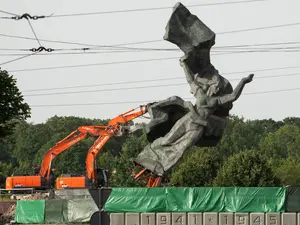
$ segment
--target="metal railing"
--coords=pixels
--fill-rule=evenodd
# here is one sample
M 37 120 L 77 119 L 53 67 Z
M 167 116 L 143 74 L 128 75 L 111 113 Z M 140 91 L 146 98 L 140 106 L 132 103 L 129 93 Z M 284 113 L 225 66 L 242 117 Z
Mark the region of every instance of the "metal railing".
M 20 188 L 6 189 L 1 189 L 0 187 L 0 195 L 4 195 L 11 194 L 8 192 L 15 191 L 13 192 L 18 191 L 31 191 L 31 194 L 33 194 L 34 190 L 34 188 Z

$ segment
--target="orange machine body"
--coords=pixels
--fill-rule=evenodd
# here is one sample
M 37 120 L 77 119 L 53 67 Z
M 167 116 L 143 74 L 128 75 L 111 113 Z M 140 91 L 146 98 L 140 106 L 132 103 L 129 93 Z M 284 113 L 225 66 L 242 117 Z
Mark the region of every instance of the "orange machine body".
M 88 186 L 88 181 L 85 176 L 80 176 L 76 177 L 58 177 L 56 180 L 56 189 L 61 190 L 61 189 L 84 188 Z
M 8 177 L 6 180 L 6 189 L 10 190 L 14 188 L 44 188 L 42 184 L 46 182 L 43 182 L 43 178 L 40 176 L 15 176 L 13 177 Z

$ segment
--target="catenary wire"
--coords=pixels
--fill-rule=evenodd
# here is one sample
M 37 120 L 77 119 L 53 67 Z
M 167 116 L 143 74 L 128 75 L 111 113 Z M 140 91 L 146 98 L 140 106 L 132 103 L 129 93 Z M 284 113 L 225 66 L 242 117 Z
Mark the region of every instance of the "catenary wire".
M 137 104 L 141 103 L 154 102 L 158 100 L 151 100 L 145 101 L 139 100 L 141 101 L 130 101 L 124 102 L 126 101 L 116 102 L 111 102 L 93 103 L 83 103 L 65 104 L 58 104 L 40 105 L 32 105 L 29 107 L 59 107 L 68 106 L 66 107 L 73 106 L 82 106 L 101 105 L 106 105 L 125 104 Z M 300 88 L 293 88 L 289 89 L 285 89 L 275 90 L 256 92 L 251 92 L 245 93 L 242 95 L 249 95 L 266 94 L 271 93 L 284 92 L 295 91 L 300 90 Z M 185 98 L 189 100 L 194 100 L 194 98 Z
M 17 61 L 18 61 L 31 56 L 37 53 L 30 53 L 32 54 L 28 54 L 14 59 L 1 63 L 0 62 L 0 66 L 11 63 Z
M 121 10 L 108 11 L 96 12 L 78 13 L 66 14 L 62 14 L 54 15 L 52 14 L 48 16 L 32 16 L 27 13 L 25 14 L 24 18 L 29 19 L 40 19 L 51 18 L 64 17 L 85 16 L 91 15 L 110 14 L 120 13 L 133 12 L 149 11 L 158 10 L 171 9 L 174 7 L 156 7 L 152 8 L 133 9 Z M 187 7 L 211 6 L 223 5 L 236 4 L 247 3 L 260 2 L 269 1 L 267 0 L 245 0 L 243 1 L 220 2 L 212 3 L 201 4 L 187 5 Z M 0 17 L 2 19 L 11 19 L 15 20 L 22 19 L 22 17 L 17 19 L 16 16 L 20 17 L 21 16 L 15 14 L 0 10 L 0 12 L 2 12 L 10 15 L 14 15 L 16 17 Z
M 98 47 L 102 48 L 109 47 L 114 47 L 118 48 L 122 46 L 124 46 L 121 48 L 126 48 L 125 45 L 129 45 L 142 44 L 158 42 L 165 41 L 160 39 L 156 40 L 152 40 L 135 42 L 129 42 L 120 44 L 108 45 L 100 45 L 88 44 L 77 42 L 61 41 L 45 39 L 38 39 L 41 41 L 55 43 L 68 44 L 72 45 L 76 45 L 92 47 Z M 300 23 L 289 23 L 291 24 L 286 24 L 276 25 L 261 27 L 253 28 L 238 30 L 227 31 L 218 33 L 216 34 L 225 34 L 234 33 L 245 32 L 249 31 L 269 29 L 281 27 L 287 27 L 292 26 L 299 25 Z M 6 34 L 0 33 L 0 36 L 12 38 L 24 39 L 31 40 L 35 40 L 35 38 L 34 38 L 23 36 L 10 35 Z
M 0 10 L 0 12 L 4 13 L 5 14 L 16 16 L 19 16 L 17 14 L 9 12 L 2 10 Z
M 35 68 L 23 69 L 11 70 L 7 72 L 13 73 L 31 71 L 35 71 L 48 70 L 57 69 L 76 68 L 83 67 L 96 66 L 111 65 L 122 64 L 133 63 L 148 62 L 157 61 L 168 60 L 172 60 L 177 59 L 178 61 L 178 57 L 167 57 L 163 58 L 159 58 L 145 59 L 137 60 L 119 61 L 111 62 L 97 63 L 76 65 L 58 66 L 49 67 Z
M 42 96 L 59 95 L 79 94 L 86 93 L 98 92 L 113 91 L 133 90 L 136 89 L 156 88 L 165 87 L 171 87 L 175 86 L 186 85 L 186 82 L 182 82 L 184 83 L 170 84 L 161 84 L 144 86 L 130 87 L 123 87 L 108 89 L 88 90 L 79 91 L 65 92 L 44 93 L 40 94 L 26 94 L 23 96 L 28 97 L 38 97 Z M 267 79 L 271 78 L 282 77 L 299 76 L 300 74 L 300 73 L 296 73 L 298 74 L 284 74 L 280 75 L 266 76 L 257 77 L 254 79 Z M 230 79 L 230 81 L 237 81 L 242 80 L 239 78 L 235 78 L 237 79 Z
M 180 76 L 181 77 L 162 78 L 158 79 L 138 80 L 130 81 L 116 82 L 99 84 L 87 85 L 83 85 L 71 86 L 55 88 L 37 89 L 25 90 L 21 92 L 33 92 L 38 91 L 57 90 L 61 90 L 79 88 L 95 87 L 117 85 L 139 83 L 145 83 L 150 82 L 163 81 L 174 80 L 185 79 L 184 77 Z M 255 72 L 262 72 L 276 70 L 280 70 L 294 68 L 300 68 L 300 66 L 293 66 L 291 67 L 271 68 L 262 69 L 250 70 L 242 71 L 226 72 L 221 74 L 224 75 L 229 75 L 246 73 Z M 279 77 L 287 75 L 290 76 L 295 76 L 299 74 L 297 73 L 291 73 L 289 74 L 266 76 L 269 77 Z
M 27 20 L 32 31 L 34 35 L 37 42 L 38 42 L 39 46 L 41 46 L 41 44 L 39 40 L 33 27 L 29 19 L 27 19 Z
M 139 53 L 145 51 L 165 51 L 180 52 L 180 49 L 162 48 L 144 48 L 132 50 L 116 50 L 104 51 L 100 49 L 86 48 L 72 48 L 68 49 L 50 49 L 49 53 L 41 53 L 38 55 L 70 55 L 87 54 L 122 53 L 128 53 L 132 52 Z M 258 52 L 267 52 L 277 50 L 289 51 L 290 50 L 300 50 L 300 46 L 277 47 L 260 48 L 248 47 L 240 47 L 243 45 L 235 45 L 237 46 L 231 45 L 233 46 L 221 46 L 215 47 L 211 51 L 212 53 L 217 52 L 215 53 L 226 52 L 239 52 L 237 51 L 244 52 L 248 52 L 244 50 L 246 50 Z M 11 51 L 9 50 L 16 51 L 32 51 L 37 49 L 1 49 L 0 47 L 0 51 Z M 1 52 L 0 56 L 15 56 L 26 55 L 23 53 L 24 54 L 18 53 L 8 53 L 2 54 Z M 291 43 L 289 43 L 275 43 L 272 45 L 287 45 Z M 252 46 L 264 46 L 264 44 L 256 44 L 258 45 L 253 44 Z M 70 50 L 77 51 L 83 51 L 81 52 L 63 52 L 66 51 L 72 51 Z M 269 46 L 272 44 L 270 43 L 266 43 L 265 46 Z M 52 52 L 55 51 L 55 53 Z M 283 51 L 278 51 L 281 52 Z
M 67 17 L 82 16 L 93 15 L 106 14 L 110 14 L 132 12 L 148 11 L 163 10 L 167 9 L 171 9 L 174 7 L 155 7 L 151 8 L 134 9 L 120 10 L 108 11 L 96 12 L 80 13 L 64 14 L 54 15 L 48 18 Z M 202 4 L 186 5 L 186 7 L 191 7 L 210 6 L 222 5 L 235 4 L 247 3 L 258 2 L 263 2 L 267 0 L 246 0 L 244 1 L 240 1 L 222 2 L 210 3 Z

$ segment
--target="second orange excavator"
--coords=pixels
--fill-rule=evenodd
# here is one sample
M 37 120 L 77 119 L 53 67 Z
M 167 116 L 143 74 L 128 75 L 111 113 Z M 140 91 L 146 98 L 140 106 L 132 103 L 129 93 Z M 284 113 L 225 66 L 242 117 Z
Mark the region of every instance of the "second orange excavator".
M 139 110 L 133 109 L 116 117 L 109 121 L 108 125 L 104 128 L 100 135 L 89 150 L 87 155 L 86 162 L 86 176 L 67 176 L 69 177 L 63 176 L 56 179 L 56 189 L 67 189 L 82 188 L 86 188 L 86 179 L 93 184 L 94 187 L 106 186 L 104 185 L 107 184 L 107 174 L 105 169 L 97 169 L 96 162 L 96 158 L 98 154 L 107 141 L 113 136 L 120 136 L 124 134 L 128 134 L 133 132 L 140 127 L 134 127 L 132 120 L 139 117 L 144 115 L 147 111 L 147 106 L 140 106 Z M 158 180 L 150 178 L 147 186 L 158 186 Z M 98 175 L 102 176 L 102 182 L 100 182 Z

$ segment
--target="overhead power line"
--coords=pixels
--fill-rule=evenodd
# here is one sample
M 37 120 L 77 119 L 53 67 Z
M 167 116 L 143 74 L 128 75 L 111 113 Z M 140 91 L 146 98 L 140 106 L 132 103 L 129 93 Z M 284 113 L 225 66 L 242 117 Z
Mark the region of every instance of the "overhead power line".
M 178 59 L 178 57 L 167 57 L 163 58 L 155 58 L 149 59 L 135 60 L 121 61 L 109 62 L 99 63 L 85 64 L 75 65 L 57 66 L 52 67 L 34 68 L 25 69 L 11 70 L 7 72 L 13 73 L 20 72 L 33 71 L 50 70 L 57 69 L 76 68 L 82 67 L 99 66 L 108 65 L 125 64 L 132 63 L 149 62 L 154 61 L 171 60 Z
M 139 100 L 141 101 L 128 101 L 114 102 L 110 102 L 92 103 L 83 103 L 65 104 L 57 104 L 39 105 L 32 105 L 29 107 L 65 107 L 76 106 L 80 106 L 103 105 L 111 105 L 130 104 L 146 104 L 150 102 L 154 102 L 159 100 L 149 100 L 145 101 Z M 256 92 L 251 92 L 245 93 L 242 95 L 251 95 L 266 94 L 271 93 L 284 92 L 295 91 L 300 90 L 300 88 L 293 88 L 289 89 L 285 89 L 275 90 Z M 193 100 L 196 98 L 185 98 L 185 99 L 189 100 Z
M 44 93 L 38 94 L 28 94 L 23 96 L 28 97 L 37 97 L 41 96 L 60 95 L 78 94 L 89 93 L 97 92 L 116 91 L 130 90 L 139 89 L 155 88 L 166 87 L 171 87 L 176 86 L 187 85 L 186 81 L 182 83 L 172 84 L 161 84 L 144 86 L 130 87 L 116 88 L 108 89 L 88 90 L 79 91 L 65 92 Z M 283 77 L 298 76 L 300 75 L 300 73 L 296 73 L 298 74 L 286 74 L 280 75 L 266 76 L 256 77 L 255 80 L 258 79 L 267 79 L 279 77 Z M 230 81 L 237 81 L 242 80 L 239 78 L 237 79 L 230 79 Z
M 18 61 L 31 56 L 37 53 L 32 53 L 30 54 L 24 55 L 24 56 L 13 59 L 2 63 L 0 63 L 0 66 L 11 63 L 17 61 Z
M 16 16 L 19 16 L 17 14 L 9 12 L 2 10 L 0 10 L 0 12 L 4 13 L 5 14 Z
M 82 43 L 78 42 L 63 41 L 44 39 L 38 39 L 41 41 L 52 43 L 68 44 L 72 45 L 76 45 L 88 47 L 108 48 L 114 48 L 129 49 L 133 49 L 128 47 L 124 47 L 124 46 L 129 45 L 144 44 L 165 41 L 161 39 L 156 40 L 152 40 L 135 42 L 131 42 L 118 44 L 110 45 L 99 45 Z M 288 24 L 274 25 L 262 27 L 253 28 L 245 29 L 234 30 L 230 31 L 218 32 L 216 33 L 221 35 L 226 34 L 243 32 L 259 30 L 272 29 L 274 28 L 285 27 L 300 25 L 300 23 L 290 23 Z M 36 40 L 35 38 L 23 36 L 12 35 L 0 33 L 0 36 L 11 38 L 23 39 L 30 40 Z
M 258 49 L 252 48 L 252 50 L 249 49 L 249 50 L 241 48 L 242 49 L 217 50 L 211 51 L 211 55 L 225 55 L 229 54 L 248 53 L 260 53 L 281 52 L 292 52 L 296 53 L 300 51 L 300 45 L 299 47 L 289 48 L 274 48 Z M 115 50 L 117 51 L 93 51 L 73 52 L 69 52 L 55 51 L 54 49 L 54 53 L 51 49 L 47 52 L 49 53 L 41 53 L 37 55 L 39 56 L 43 56 L 64 55 L 87 55 L 96 54 L 125 53 L 138 53 L 150 51 L 157 51 L 155 50 L 141 50 L 137 51 L 133 50 L 123 51 Z M 17 53 L 0 53 L 0 56 L 23 56 L 27 54 Z M 180 52 L 180 50 L 175 50 L 172 52 Z M 163 48 L 160 52 L 164 51 Z M 35 52 L 37 51 L 32 51 Z
M 152 8 L 148 8 L 132 9 L 118 10 L 110 11 L 94 12 L 78 13 L 66 14 L 62 14 L 54 15 L 52 14 L 48 16 L 31 16 L 30 14 L 26 13 L 21 16 L 19 16 L 15 14 L 0 10 L 0 12 L 2 12 L 6 14 L 13 15 L 13 17 L 0 17 L 0 18 L 5 19 L 11 19 L 15 20 L 28 19 L 26 20 L 32 19 L 34 20 L 48 18 L 71 17 L 97 15 L 106 14 L 111 14 L 122 13 L 133 12 L 150 11 L 163 10 L 167 9 L 171 9 L 174 7 L 154 7 Z M 259 2 L 268 1 L 266 0 L 243 0 L 245 1 L 240 1 L 222 2 L 212 3 L 200 4 L 188 5 L 185 7 L 189 7 L 209 6 L 213 6 L 224 5 L 235 4 L 248 3 Z
M 33 27 L 30 21 L 30 20 L 27 19 L 27 20 L 32 31 L 34 35 L 37 42 L 38 42 L 39 46 L 41 46 L 41 44 L 36 34 L 36 32 L 35 32 Z
M 123 13 L 132 12 L 150 11 L 163 10 L 168 9 L 172 9 L 173 7 L 174 6 L 170 7 L 158 7 L 150 8 L 134 9 L 120 10 L 108 11 L 96 12 L 78 13 L 66 14 L 54 15 L 47 18 L 65 17 L 84 16 L 92 15 L 107 14 Z M 246 0 L 244 1 L 239 1 L 223 2 L 213 3 L 201 4 L 187 5 L 185 6 L 190 8 L 192 7 L 207 6 L 227 5 L 232 4 L 250 3 L 257 2 L 262 2 L 267 0 Z
M 181 76 L 179 77 L 174 77 L 166 78 L 142 80 L 129 81 L 117 82 L 108 83 L 98 84 L 84 85 L 70 86 L 54 88 L 33 89 L 31 89 L 22 91 L 22 93 L 29 92 L 45 91 L 54 90 L 63 90 L 70 89 L 83 88 L 96 87 L 107 86 L 125 84 L 142 83 L 155 82 L 160 81 L 181 80 L 185 79 L 186 78 Z M 271 76 L 267 76 L 267 78 L 275 77 L 290 76 L 297 76 L 300 74 L 298 73 L 290 73 L 292 74 L 275 75 Z M 253 70 L 249 70 L 247 71 L 230 72 L 222 73 L 222 75 L 228 75 L 242 73 L 253 72 Z M 273 68 L 269 69 L 257 70 L 255 70 L 255 72 L 271 70 L 273 70 Z M 256 77 L 256 79 L 258 78 L 260 77 Z
M 23 69 L 15 70 L 11 70 L 7 72 L 11 72 L 15 73 L 17 72 L 34 71 L 49 70 L 56 69 L 71 68 L 86 67 L 104 65 L 123 64 L 140 62 L 144 62 L 157 61 L 174 59 L 178 59 L 178 57 L 167 57 L 165 58 L 156 58 L 152 59 L 136 60 L 121 61 L 115 62 L 98 63 L 88 64 L 75 65 L 59 66 L 49 67 L 37 68 Z
M 132 52 L 153 51 L 163 51 L 180 52 L 180 48 L 133 48 L 129 50 L 126 49 L 122 50 L 115 50 L 115 49 L 107 51 L 107 49 L 89 47 L 77 48 L 47 48 L 40 46 L 39 48 L 21 49 L 16 49 L 0 48 L 0 51 L 19 51 L 24 52 L 28 51 L 33 52 L 49 52 L 45 54 L 38 54 L 41 55 L 48 55 L 71 54 L 91 54 L 112 53 L 123 53 Z M 215 46 L 210 52 L 222 52 L 230 50 L 233 51 L 249 50 L 258 51 L 282 50 L 300 50 L 300 46 L 286 46 L 289 45 L 299 44 L 300 42 L 288 42 L 279 42 L 267 43 L 253 44 L 235 45 L 219 46 Z M 0 54 L 0 55 L 4 56 L 19 55 L 23 55 L 19 53 L 7 53 L 5 54 Z M 82 51 L 80 52 L 63 52 L 65 51 Z M 283 47 L 277 47 L 279 46 L 285 46 Z M 257 48 L 260 46 L 262 48 Z M 267 46 L 263 48 L 262 46 Z

